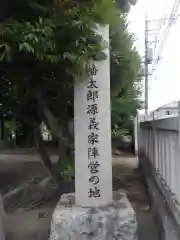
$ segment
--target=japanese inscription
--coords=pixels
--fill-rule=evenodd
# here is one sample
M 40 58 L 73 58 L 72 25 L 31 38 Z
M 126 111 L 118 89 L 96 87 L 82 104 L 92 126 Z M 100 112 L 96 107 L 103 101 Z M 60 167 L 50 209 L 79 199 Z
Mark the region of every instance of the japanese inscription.
M 95 157 L 99 156 L 99 151 L 97 147 L 92 147 L 94 148 L 88 148 L 88 159 L 92 158 L 90 157 L 97 158 Z
M 94 188 L 90 188 L 88 194 L 89 192 L 89 198 L 93 198 L 92 197 L 96 198 L 101 196 L 100 193 L 100 189 L 99 189 L 95 186 Z
M 100 165 L 98 161 L 91 161 L 88 166 L 88 167 L 90 171 L 90 173 L 95 174 L 99 172 L 98 168 L 99 168 Z
M 99 124 L 99 123 L 96 119 L 95 117 L 91 118 L 90 117 L 89 122 L 88 129 L 91 130 L 99 130 L 98 126 Z
M 93 30 L 100 36 L 102 36 L 103 41 L 108 44 L 104 44 L 103 52 L 107 56 L 102 60 L 92 60 L 89 65 L 88 73 L 86 76 L 82 75 L 79 80 L 75 81 L 74 86 L 74 137 L 75 149 L 74 153 L 75 157 L 75 201 L 78 206 L 89 207 L 105 206 L 112 202 L 113 197 L 112 192 L 112 171 L 111 138 L 111 126 L 110 115 L 111 111 L 110 104 L 110 66 L 109 43 L 109 26 L 102 26 L 97 24 L 97 28 Z
M 92 114 L 94 116 L 98 114 L 98 105 L 96 104 L 90 104 L 92 105 L 88 105 L 87 110 L 87 114 L 91 116 Z
M 98 70 L 94 64 L 93 63 L 91 67 L 89 70 L 89 80 L 87 86 L 87 92 L 86 96 L 87 102 L 87 110 L 86 112 L 88 116 L 88 138 L 87 140 L 89 145 L 88 150 L 88 159 L 89 163 L 88 167 L 90 175 L 89 180 L 89 184 L 90 182 L 91 186 L 88 193 L 89 198 L 97 198 L 101 196 L 99 185 L 100 181 L 99 176 L 98 176 L 100 164 L 98 160 L 99 155 L 100 157 L 98 146 L 99 140 L 100 142 L 99 135 L 99 123 L 98 119 L 99 107 L 97 103 L 96 102 L 99 97 L 99 87 L 97 83 L 94 79 L 93 77 L 97 74 Z
M 90 90 L 87 92 L 87 100 L 90 101 L 88 100 L 93 100 L 93 102 L 97 101 L 95 100 L 98 99 L 98 91 L 94 91 Z

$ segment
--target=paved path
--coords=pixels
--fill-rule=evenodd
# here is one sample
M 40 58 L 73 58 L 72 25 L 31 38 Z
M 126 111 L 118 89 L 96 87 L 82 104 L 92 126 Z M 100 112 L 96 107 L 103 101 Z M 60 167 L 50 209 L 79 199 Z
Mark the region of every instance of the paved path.
M 39 157 L 33 150 L 31 151 L 28 150 L 27 152 L 21 151 L 5 151 L 0 154 L 0 193 L 5 194 L 11 190 L 20 186 L 25 183 L 30 181 L 37 176 L 42 178 L 48 176 L 48 173 L 41 162 Z M 5 217 L 5 227 L 7 234 L 7 240 L 48 240 L 49 231 L 51 218 L 52 213 L 55 207 L 52 203 L 26 212 L 19 212 L 11 214 L 7 214 Z
M 137 215 L 138 227 L 138 234 L 139 236 L 138 240 L 159 240 L 158 233 L 158 229 L 155 227 L 157 226 L 151 210 L 150 202 L 146 190 L 145 184 L 144 184 L 141 172 L 138 167 L 138 162 L 137 158 L 128 155 L 124 156 L 120 155 L 113 158 L 113 176 L 114 189 L 123 188 L 125 191 L 132 205 L 135 210 Z

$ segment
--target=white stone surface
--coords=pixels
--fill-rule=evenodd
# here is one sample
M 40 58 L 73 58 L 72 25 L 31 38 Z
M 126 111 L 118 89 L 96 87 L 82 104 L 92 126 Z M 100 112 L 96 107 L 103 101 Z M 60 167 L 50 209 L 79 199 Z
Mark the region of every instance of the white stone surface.
M 76 205 L 94 207 L 92 206 L 106 205 L 112 202 L 112 170 L 111 147 L 111 134 L 110 111 L 110 77 L 109 54 L 109 47 L 104 51 L 107 55 L 106 60 L 94 62 L 95 65 L 98 70 L 97 75 L 93 76 L 93 81 L 96 81 L 98 88 L 98 97 L 93 103 L 93 100 L 87 101 L 88 82 L 90 81 L 90 78 L 85 81 L 80 81 L 75 84 L 75 117 L 74 121 L 75 127 L 75 181 L 76 201 Z M 99 134 L 99 142 L 95 144 L 99 151 L 99 155 L 96 159 L 100 165 L 98 169 L 99 169 L 98 176 L 100 182 L 96 186 L 89 182 L 89 179 L 92 175 L 88 167 L 90 161 L 88 158 L 88 150 L 91 146 L 88 142 L 88 136 L 90 132 L 88 128 L 90 117 L 95 117 L 98 122 L 98 126 L 99 130 L 93 130 L 95 134 Z M 99 27 L 97 32 L 102 35 L 105 41 L 109 44 L 109 26 Z M 88 105 L 92 104 L 97 104 L 98 110 L 98 114 L 95 116 L 88 116 L 87 111 Z M 93 197 L 89 198 L 88 190 L 95 187 L 100 188 L 100 197 L 96 198 Z M 92 157 L 91 161 L 94 159 Z
M 137 225 L 136 216 L 134 211 L 129 201 L 126 196 L 123 192 L 114 192 L 114 199 L 116 199 L 112 204 L 102 207 L 95 208 L 79 207 L 74 205 L 74 194 L 66 194 L 62 196 L 53 214 L 51 226 L 51 232 L 49 240 L 109 240 L 137 240 Z

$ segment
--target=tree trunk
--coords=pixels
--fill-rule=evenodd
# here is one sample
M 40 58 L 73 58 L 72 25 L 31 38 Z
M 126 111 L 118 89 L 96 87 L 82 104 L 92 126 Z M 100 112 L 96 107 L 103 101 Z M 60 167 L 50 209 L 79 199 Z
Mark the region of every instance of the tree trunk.
M 63 140 L 65 144 L 68 145 L 69 143 L 69 141 L 67 137 L 63 135 L 63 131 L 61 127 L 59 125 L 57 119 L 53 116 L 52 112 L 51 112 L 42 96 L 41 92 L 39 90 L 36 95 L 37 95 L 37 99 L 39 107 L 39 109 L 42 115 L 45 122 L 49 128 L 50 130 L 51 128 L 52 133 L 57 139 L 61 139 L 62 142 Z
M 37 91 L 37 94 L 36 94 L 40 112 L 44 120 L 44 121 L 48 127 L 52 132 L 52 133 L 58 140 L 58 151 L 59 159 L 58 164 L 61 165 L 61 163 L 65 160 L 67 156 L 67 152 L 68 148 L 72 150 L 72 151 L 69 152 L 73 152 L 73 144 L 71 144 L 71 140 L 70 142 L 72 136 L 70 136 L 72 134 L 73 129 L 71 129 L 71 133 L 71 134 L 67 134 L 68 136 L 66 136 L 64 135 L 62 126 L 60 126 L 57 120 L 54 116 L 51 111 L 48 107 L 40 91 Z M 67 132 L 69 132 L 69 124 L 66 129 L 67 129 Z M 72 128 L 72 122 L 71 124 L 71 128 Z
M 38 153 L 39 153 L 44 164 L 50 174 L 50 175 L 54 176 L 54 173 L 52 164 L 48 153 L 46 149 L 43 144 L 43 141 L 40 130 L 39 129 L 38 127 L 35 131 L 36 140 L 37 148 Z
M 67 148 L 63 141 L 59 140 L 58 143 L 58 154 L 59 158 L 58 161 L 58 165 L 61 165 L 65 160 L 67 156 Z

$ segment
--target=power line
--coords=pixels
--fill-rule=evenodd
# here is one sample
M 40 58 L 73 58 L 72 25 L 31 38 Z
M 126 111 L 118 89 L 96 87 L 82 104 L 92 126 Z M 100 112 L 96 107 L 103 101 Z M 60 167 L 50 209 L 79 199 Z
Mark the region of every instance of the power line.
M 148 117 L 148 25 L 147 14 L 146 12 L 145 21 L 145 116 L 147 120 Z
M 145 58 L 144 62 L 145 70 L 144 77 L 145 75 L 145 113 L 146 119 L 148 116 L 148 106 L 149 80 L 149 64 L 152 64 L 152 57 L 151 55 L 149 59 L 149 44 L 155 43 L 155 50 L 156 50 L 158 38 L 159 38 L 160 32 L 162 27 L 165 23 L 166 19 L 166 11 L 165 12 L 165 18 L 161 19 L 148 21 L 147 17 L 147 13 L 146 15 L 145 24 Z M 150 22 L 158 22 L 158 28 L 156 29 L 149 29 L 148 23 Z M 180 2 L 180 0 L 176 0 L 176 1 L 173 7 L 170 17 L 172 17 L 172 16 L 177 8 L 175 7 L 178 7 L 178 2 Z M 156 34 L 155 41 L 149 41 L 149 34 L 154 34 L 153 31 L 156 31 Z M 160 55 L 162 50 L 162 46 L 164 45 L 164 37 L 160 47 L 160 53 L 158 56 Z M 167 34 L 168 27 L 172 25 L 169 24 L 168 25 L 164 34 L 164 35 L 167 39 L 166 33 Z M 166 2 L 165 9 L 167 8 L 168 2 Z M 170 20 L 168 23 L 171 23 Z M 151 31 L 151 33 L 148 32 Z
M 162 19 L 154 20 L 150 20 L 150 22 L 147 18 L 147 14 L 146 13 L 145 24 L 145 58 L 144 62 L 145 70 L 144 74 L 145 80 L 145 117 L 148 118 L 148 105 L 149 81 L 149 64 L 152 64 L 152 56 L 149 56 L 149 52 L 150 48 L 149 47 L 151 44 L 156 43 L 156 39 L 152 41 L 149 41 L 149 35 L 157 35 L 156 31 L 160 31 L 161 26 L 159 23 L 157 29 L 149 29 L 149 27 L 148 23 L 153 22 L 158 22 L 160 23 Z
M 157 36 L 158 36 L 160 31 L 161 31 L 162 23 L 164 20 L 165 19 L 151 20 L 150 21 L 147 19 L 147 15 L 146 13 L 145 24 L 145 58 L 144 62 L 145 70 L 144 74 L 145 80 L 145 113 L 146 119 L 148 116 L 148 105 L 149 81 L 149 64 L 152 64 L 152 56 L 149 56 L 149 50 L 150 50 L 149 46 L 152 44 L 154 44 L 156 48 Z M 154 22 L 158 22 L 158 26 L 157 29 L 149 29 L 149 25 L 148 24 Z M 156 35 L 155 40 L 151 41 L 149 41 L 149 35 Z
M 165 44 L 171 28 L 174 18 L 177 19 L 177 16 L 176 18 L 174 17 L 176 14 L 178 9 L 179 3 L 180 5 L 180 0 L 177 0 L 175 3 L 169 19 L 169 20 L 166 30 L 164 34 L 163 39 L 161 46 L 159 55 L 158 60 L 158 62 L 161 55 Z M 177 2 L 177 5 L 175 5 L 176 4 Z
M 158 26 L 159 30 L 156 35 L 155 39 L 156 41 L 154 47 L 154 53 L 155 53 L 157 48 L 157 44 L 159 41 L 160 33 L 162 28 L 165 24 L 165 22 L 167 18 L 167 16 L 166 11 L 168 7 L 168 3 L 169 1 L 168 0 L 164 0 L 164 13 L 165 17 L 163 19 L 159 19 L 159 23 Z
M 156 58 L 155 62 L 153 66 L 153 72 L 156 68 L 157 64 L 158 64 L 160 59 L 166 42 L 170 32 L 170 30 L 172 26 L 174 20 L 177 20 L 178 16 L 177 14 L 179 5 L 180 4 L 180 0 L 176 0 L 174 4 L 169 18 L 168 17 L 168 22 L 162 38 L 162 41 L 159 48 L 158 54 Z M 166 21 L 166 18 L 165 19 Z
M 175 0 L 170 15 L 166 13 L 166 9 L 168 8 L 168 0 L 166 2 L 164 1 L 165 8 L 164 11 L 164 17 L 160 19 L 156 20 L 147 20 L 147 15 L 146 13 L 145 26 L 145 58 L 144 62 L 145 70 L 144 77 L 145 75 L 145 118 L 148 118 L 148 105 L 149 85 L 149 64 L 153 64 L 153 70 L 155 70 L 155 69 L 158 64 L 160 59 L 166 42 L 170 32 L 172 25 L 174 22 L 178 17 L 178 9 L 180 4 L 180 0 Z M 148 47 L 153 43 L 154 43 L 154 51 L 158 53 L 155 55 L 155 59 L 153 63 L 153 61 L 152 56 L 149 56 L 149 50 L 152 50 Z M 149 29 L 148 23 L 150 22 L 157 22 L 158 24 L 158 28 L 156 29 Z M 162 40 L 160 44 L 156 43 L 159 42 L 159 38 L 161 33 L 162 27 L 165 25 L 165 29 L 162 36 Z M 155 39 L 155 40 L 150 42 L 149 39 L 149 35 L 153 35 L 156 34 Z M 157 45 L 159 45 L 158 49 L 157 50 Z M 166 24 L 167 21 L 167 25 L 164 24 Z M 155 32 L 157 33 L 152 33 Z

